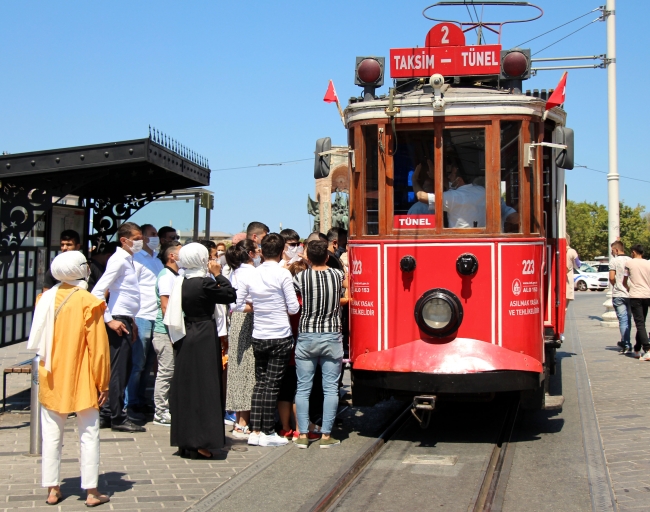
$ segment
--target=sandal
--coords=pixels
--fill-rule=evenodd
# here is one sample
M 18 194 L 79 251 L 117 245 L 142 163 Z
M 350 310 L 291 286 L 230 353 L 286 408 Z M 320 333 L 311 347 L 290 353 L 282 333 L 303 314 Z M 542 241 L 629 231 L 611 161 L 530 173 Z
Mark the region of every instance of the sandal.
M 109 496 L 101 494 L 99 495 L 89 495 L 86 500 L 85 503 L 86 507 L 95 507 L 101 505 L 110 501 L 110 500 Z M 90 503 L 87 501 L 89 496 L 90 498 L 91 496 L 97 500 L 99 500 L 95 503 Z
M 62 500 L 62 495 L 60 491 L 53 490 L 52 492 L 51 490 L 45 503 L 52 506 L 59 504 Z M 52 495 L 56 497 L 56 501 L 54 502 L 50 502 L 49 499 Z

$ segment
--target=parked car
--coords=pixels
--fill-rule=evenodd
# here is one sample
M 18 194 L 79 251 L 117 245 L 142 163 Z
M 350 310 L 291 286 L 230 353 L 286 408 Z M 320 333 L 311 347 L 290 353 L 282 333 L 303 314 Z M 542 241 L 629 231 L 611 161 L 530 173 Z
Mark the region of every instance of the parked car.
M 597 268 L 586 263 L 582 263 L 579 271 L 574 271 L 574 288 L 581 291 L 591 290 L 592 291 L 604 291 L 608 288 L 609 270 L 607 264 L 599 264 Z

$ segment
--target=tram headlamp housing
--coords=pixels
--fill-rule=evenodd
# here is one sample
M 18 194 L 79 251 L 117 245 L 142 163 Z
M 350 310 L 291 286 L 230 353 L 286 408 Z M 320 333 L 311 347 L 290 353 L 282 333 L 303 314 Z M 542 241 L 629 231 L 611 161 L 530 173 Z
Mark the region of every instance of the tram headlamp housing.
M 440 288 L 436 288 L 425 292 L 416 303 L 414 313 L 416 322 L 420 329 L 430 336 L 437 337 L 444 337 L 456 331 L 462 323 L 463 315 L 463 309 L 460 301 L 457 296 L 448 290 Z

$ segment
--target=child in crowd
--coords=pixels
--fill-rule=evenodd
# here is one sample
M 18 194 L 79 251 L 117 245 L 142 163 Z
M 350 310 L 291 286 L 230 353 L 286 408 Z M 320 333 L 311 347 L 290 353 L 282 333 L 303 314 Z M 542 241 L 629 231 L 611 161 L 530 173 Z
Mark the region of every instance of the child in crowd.
M 342 335 L 340 312 L 340 300 L 347 285 L 347 279 L 342 271 L 327 266 L 328 254 L 328 242 L 320 240 L 313 240 L 308 243 L 306 255 L 312 267 L 294 276 L 294 286 L 302 297 L 302 313 L 300 319 L 298 341 L 296 346 L 295 355 L 298 383 L 296 397 L 299 437 L 296 441 L 298 448 L 307 448 L 309 444 L 309 399 L 316 367 L 320 365 L 322 372 L 322 381 L 324 394 L 321 448 L 329 448 L 341 443 L 330 435 L 338 407 L 338 386 L 343 356 Z

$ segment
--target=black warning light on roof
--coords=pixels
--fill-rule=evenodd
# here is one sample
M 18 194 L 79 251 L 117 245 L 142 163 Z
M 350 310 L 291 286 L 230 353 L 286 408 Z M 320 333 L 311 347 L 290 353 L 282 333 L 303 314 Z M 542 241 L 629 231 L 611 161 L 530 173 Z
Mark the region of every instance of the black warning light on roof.
M 505 50 L 501 51 L 501 70 L 500 79 L 505 80 L 510 80 L 514 79 L 519 80 L 528 79 L 531 75 L 531 58 L 530 49 L 526 49 L 514 48 L 516 49 Z
M 385 57 L 380 57 L 368 56 L 366 57 L 356 57 L 355 74 L 355 85 L 364 87 L 364 100 L 366 101 L 374 99 L 374 95 L 376 88 L 381 87 L 384 83 L 384 77 Z

